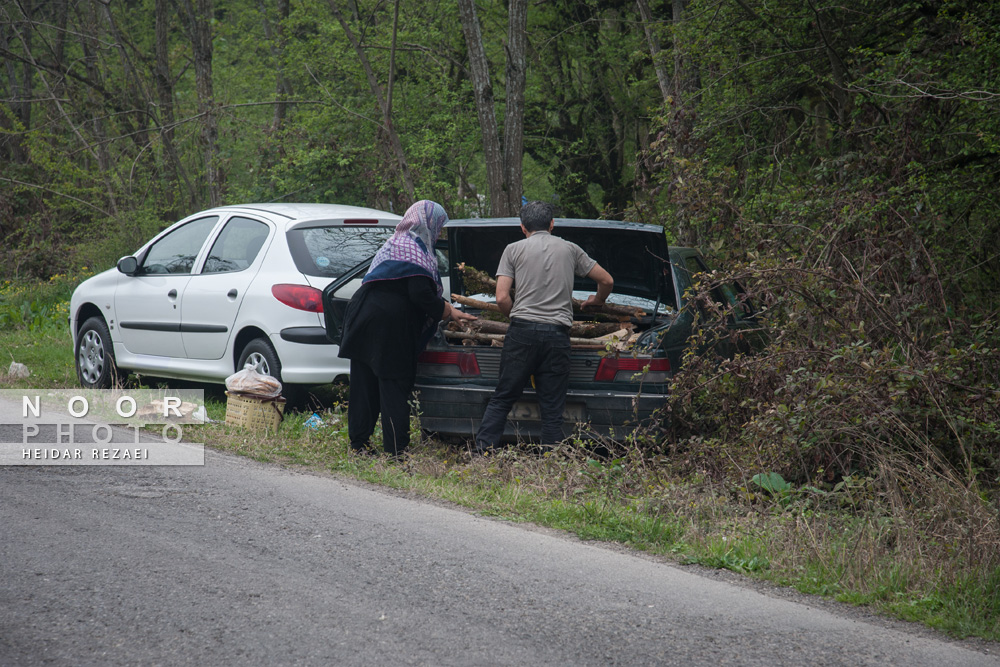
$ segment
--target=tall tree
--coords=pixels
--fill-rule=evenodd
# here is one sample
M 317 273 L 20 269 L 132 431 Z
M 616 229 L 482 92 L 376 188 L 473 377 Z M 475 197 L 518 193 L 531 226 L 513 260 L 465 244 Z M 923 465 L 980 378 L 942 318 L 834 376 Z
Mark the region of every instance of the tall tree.
M 495 113 L 492 80 L 474 0 L 459 0 L 460 17 L 468 53 L 469 68 L 482 137 L 491 211 L 494 216 L 513 216 L 520 210 L 522 190 L 523 133 L 527 38 L 527 0 L 510 0 L 506 52 L 506 108 L 502 149 Z
M 194 207 L 196 194 L 180 158 L 175 142 L 175 111 L 174 90 L 169 58 L 169 33 L 171 16 L 167 0 L 155 0 L 154 11 L 154 54 L 153 75 L 158 103 L 155 114 L 160 128 L 159 134 L 163 144 L 165 184 L 164 189 L 164 200 L 165 212 L 168 218 L 176 218 L 178 213 L 175 195 L 182 183 L 186 194 L 185 205 Z
M 646 38 L 658 84 L 665 104 L 670 100 L 672 93 L 669 76 L 663 65 L 661 55 L 661 46 L 654 19 L 648 0 L 635 0 Z
M 201 123 L 201 146 L 204 162 L 208 201 L 211 206 L 221 205 L 225 178 L 225 173 L 220 155 L 217 112 L 213 89 L 213 44 L 212 25 L 214 6 L 212 0 L 178 0 L 178 7 L 190 41 L 194 65 L 199 116 Z

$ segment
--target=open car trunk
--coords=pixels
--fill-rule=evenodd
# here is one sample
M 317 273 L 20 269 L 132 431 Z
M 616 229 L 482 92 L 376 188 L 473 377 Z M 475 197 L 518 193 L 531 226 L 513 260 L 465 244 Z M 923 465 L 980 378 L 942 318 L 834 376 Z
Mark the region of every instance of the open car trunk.
M 677 311 L 677 296 L 668 258 L 668 249 L 661 229 L 646 226 L 600 221 L 559 221 L 552 234 L 577 244 L 615 277 L 615 287 L 606 309 L 582 311 L 577 307 L 571 338 L 574 347 L 604 347 L 609 344 L 619 351 L 629 350 L 642 333 L 652 327 L 665 325 Z M 489 305 L 495 304 L 494 283 L 489 284 L 483 277 L 493 281 L 504 247 L 525 237 L 517 221 L 484 221 L 477 224 L 472 222 L 448 228 L 448 248 L 452 299 L 466 310 L 479 315 L 490 324 L 477 328 L 486 334 L 478 337 L 446 335 L 448 341 L 463 345 L 502 344 L 502 327 L 491 323 L 508 321 Z M 587 277 L 577 277 L 574 287 L 574 300 L 580 302 L 596 291 L 596 284 Z
M 662 228 L 614 221 L 557 220 L 553 234 L 577 244 L 612 275 L 616 284 L 605 309 L 575 313 L 571 337 L 571 370 L 565 415 L 567 436 L 578 430 L 620 439 L 662 405 L 673 363 L 680 363 L 680 345 L 672 362 L 660 333 L 670 330 L 679 318 L 679 297 Z M 461 437 L 473 436 L 498 380 L 506 320 L 495 307 L 495 276 L 502 252 L 507 245 L 524 238 L 518 219 L 456 220 L 446 226 L 452 302 L 480 319 L 470 326 L 444 322 L 420 358 L 417 373 L 420 418 L 424 430 Z M 531 383 L 511 412 L 505 439 L 532 439 L 540 434 L 540 414 Z M 597 290 L 593 280 L 577 277 L 573 298 L 580 302 Z

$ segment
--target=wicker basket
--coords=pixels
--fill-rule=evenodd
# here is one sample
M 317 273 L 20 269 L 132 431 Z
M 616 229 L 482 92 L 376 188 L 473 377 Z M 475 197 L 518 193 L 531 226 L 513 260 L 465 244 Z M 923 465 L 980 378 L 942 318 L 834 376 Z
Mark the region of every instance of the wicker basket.
M 283 414 L 286 400 L 282 397 L 268 398 L 244 394 L 226 392 L 227 397 L 226 424 L 230 426 L 237 426 L 249 429 L 276 430 L 283 419 Z

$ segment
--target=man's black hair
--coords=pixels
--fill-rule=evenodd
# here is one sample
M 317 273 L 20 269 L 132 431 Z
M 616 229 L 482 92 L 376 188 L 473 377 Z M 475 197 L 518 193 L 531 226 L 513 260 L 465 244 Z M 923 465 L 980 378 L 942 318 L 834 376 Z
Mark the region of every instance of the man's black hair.
M 528 203 L 523 206 L 520 212 L 520 218 L 523 225 L 528 232 L 543 231 L 547 231 L 554 216 L 553 207 L 547 202 L 536 200 Z

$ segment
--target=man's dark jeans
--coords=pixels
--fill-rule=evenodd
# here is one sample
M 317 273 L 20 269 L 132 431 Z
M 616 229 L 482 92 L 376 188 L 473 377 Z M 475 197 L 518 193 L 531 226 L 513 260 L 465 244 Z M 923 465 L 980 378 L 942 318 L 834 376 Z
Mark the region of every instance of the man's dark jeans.
M 514 404 L 521 396 L 526 385 L 533 376 L 542 422 L 542 444 L 555 444 L 563 439 L 563 415 L 570 372 L 570 345 L 568 327 L 515 320 L 507 331 L 501 356 L 500 375 L 497 387 L 485 410 L 482 422 L 476 435 L 477 448 L 481 450 L 490 449 L 498 445 L 504 432 L 507 416 Z

